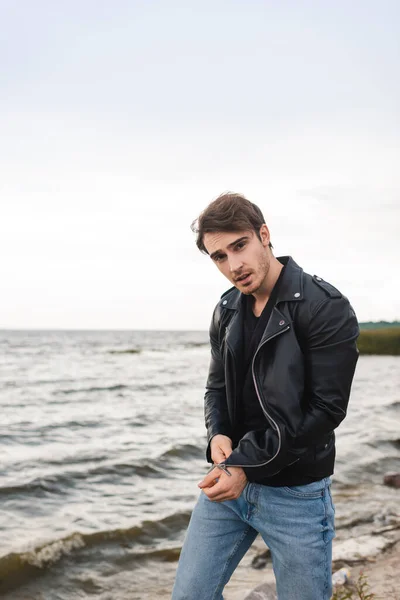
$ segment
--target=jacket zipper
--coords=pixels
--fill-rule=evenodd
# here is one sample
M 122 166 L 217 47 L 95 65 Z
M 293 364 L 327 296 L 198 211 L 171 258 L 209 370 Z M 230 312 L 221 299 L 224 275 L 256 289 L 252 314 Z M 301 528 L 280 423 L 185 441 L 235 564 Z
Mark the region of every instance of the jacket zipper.
M 225 463 L 221 463 L 214 465 L 225 471 L 229 466 L 236 467 L 261 467 L 266 465 L 276 458 L 279 453 L 281 446 L 281 434 L 278 426 L 274 420 L 269 414 L 266 410 L 262 402 L 256 383 L 254 369 L 255 359 L 259 351 L 265 344 L 279 335 L 290 329 L 289 325 L 283 329 L 271 336 L 267 339 L 260 345 L 258 347 L 254 355 L 252 362 L 252 371 L 253 381 L 257 396 L 262 410 L 268 421 L 273 423 L 273 425 L 277 432 L 279 441 L 278 448 L 276 454 L 266 462 L 258 464 L 246 465 L 237 464 L 231 465 L 225 465 Z M 297 460 L 293 462 L 297 462 L 298 458 Z

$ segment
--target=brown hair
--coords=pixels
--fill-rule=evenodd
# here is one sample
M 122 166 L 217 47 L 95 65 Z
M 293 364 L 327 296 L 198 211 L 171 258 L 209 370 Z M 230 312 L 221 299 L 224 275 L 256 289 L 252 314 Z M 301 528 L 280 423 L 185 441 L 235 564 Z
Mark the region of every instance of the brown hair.
M 222 194 L 207 206 L 207 207 L 191 225 L 192 231 L 197 234 L 196 243 L 199 249 L 204 253 L 208 254 L 203 242 L 204 234 L 218 232 L 246 231 L 251 230 L 255 231 L 257 236 L 261 241 L 260 232 L 260 228 L 266 222 L 259 207 L 240 194 L 231 192 L 227 192 Z M 268 247 L 273 248 L 270 242 Z

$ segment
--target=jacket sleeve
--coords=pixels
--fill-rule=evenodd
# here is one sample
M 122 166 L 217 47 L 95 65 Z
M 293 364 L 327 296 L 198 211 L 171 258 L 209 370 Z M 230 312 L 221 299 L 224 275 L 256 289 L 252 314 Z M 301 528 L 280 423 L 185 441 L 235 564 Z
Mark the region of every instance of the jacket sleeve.
M 329 433 L 339 425 L 346 415 L 352 382 L 359 354 L 356 343 L 359 332 L 358 323 L 354 312 L 346 297 L 325 300 L 319 305 L 312 318 L 309 332 L 305 366 L 306 370 L 306 379 L 309 383 L 310 393 L 310 401 L 301 424 L 297 433 L 297 446 L 307 446 L 320 443 Z
M 219 309 L 218 305 L 214 311 L 209 331 L 211 348 L 211 356 L 208 376 L 206 386 L 204 405 L 205 423 L 207 431 L 207 438 L 208 444 L 206 453 L 208 462 L 212 462 L 211 457 L 210 444 L 212 437 L 218 434 L 222 434 L 232 438 L 231 424 L 227 408 L 224 365 L 219 343 Z
M 305 344 L 304 353 L 307 403 L 305 408 L 294 417 L 290 414 L 285 415 L 281 412 L 265 431 L 253 431 L 246 433 L 224 464 L 243 466 L 250 481 L 260 477 L 270 477 L 296 461 L 314 445 L 322 442 L 340 423 L 345 417 L 353 378 L 358 357 L 356 342 L 359 332 L 356 316 L 346 297 L 325 298 L 314 310 L 308 324 L 304 338 Z

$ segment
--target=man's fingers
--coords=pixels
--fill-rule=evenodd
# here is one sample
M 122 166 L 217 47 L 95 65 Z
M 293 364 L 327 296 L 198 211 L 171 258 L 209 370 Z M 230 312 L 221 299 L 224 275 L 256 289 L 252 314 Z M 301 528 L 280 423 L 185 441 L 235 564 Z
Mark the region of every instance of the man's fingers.
M 219 463 L 224 461 L 227 457 L 223 451 L 219 448 L 218 448 L 214 450 L 212 454 L 212 459 L 214 463 Z
M 213 487 L 204 488 L 203 491 L 211 501 L 222 501 L 233 498 L 233 496 L 231 492 L 223 486 L 222 482 L 218 482 L 219 484 Z
M 209 487 L 215 485 L 215 480 L 219 478 L 221 472 L 218 468 L 214 468 L 213 470 L 208 473 L 198 485 L 199 488 Z
M 226 457 L 231 454 L 232 450 L 232 445 L 229 440 L 224 440 L 218 445 L 218 449 L 222 450 L 221 451 Z
M 226 495 L 226 490 L 225 489 L 221 490 L 220 487 L 222 486 L 215 486 L 211 488 L 204 488 L 203 490 L 206 494 L 210 500 L 215 500 Z
M 229 442 L 225 441 L 217 445 L 213 448 L 211 453 L 212 457 L 214 463 L 218 463 L 223 462 L 229 457 L 232 452 L 232 448 Z
M 211 455 L 215 463 L 222 462 L 232 453 L 232 440 L 228 437 L 224 435 L 218 434 L 212 438 L 211 443 Z
M 227 446 L 223 448 L 223 452 L 225 456 L 225 458 L 228 458 L 232 452 L 232 447 L 229 445 L 225 445 Z
M 221 502 L 224 501 L 238 498 L 243 491 L 247 483 L 247 479 L 242 469 L 240 468 L 232 467 L 230 477 L 225 473 L 216 467 L 209 473 L 199 485 L 199 486 L 211 501 Z M 219 477 L 219 481 L 215 484 L 217 477 Z M 209 481 L 213 481 L 213 485 L 210 485 Z

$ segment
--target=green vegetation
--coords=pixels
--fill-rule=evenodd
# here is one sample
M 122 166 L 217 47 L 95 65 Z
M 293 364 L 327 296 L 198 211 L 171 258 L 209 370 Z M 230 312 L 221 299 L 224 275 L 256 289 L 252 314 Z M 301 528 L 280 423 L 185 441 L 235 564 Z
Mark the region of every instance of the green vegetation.
M 361 329 L 357 343 L 360 353 L 360 354 L 375 355 L 400 355 L 400 325 L 399 327 L 368 329 Z
M 346 586 L 342 588 L 337 588 L 332 596 L 331 600 L 372 600 L 376 599 L 376 595 L 369 592 L 369 585 L 365 576 L 363 573 L 360 573 L 359 577 L 356 583 L 350 588 Z
M 400 600 L 400 598 L 395 588 L 392 589 L 389 596 L 386 594 L 384 599 L 380 596 L 378 596 L 370 591 L 370 587 L 366 577 L 363 572 L 360 572 L 358 579 L 355 583 L 350 583 L 347 585 L 335 589 L 331 600 Z

